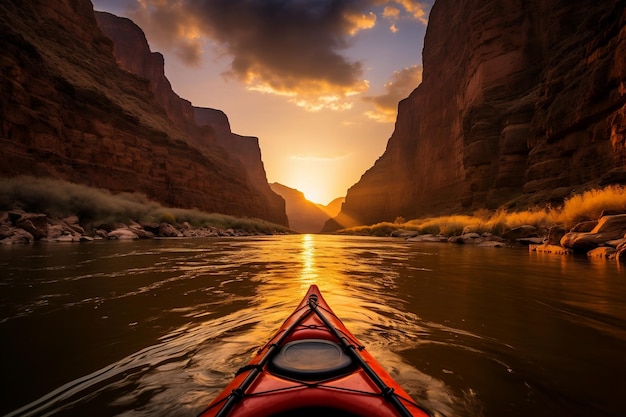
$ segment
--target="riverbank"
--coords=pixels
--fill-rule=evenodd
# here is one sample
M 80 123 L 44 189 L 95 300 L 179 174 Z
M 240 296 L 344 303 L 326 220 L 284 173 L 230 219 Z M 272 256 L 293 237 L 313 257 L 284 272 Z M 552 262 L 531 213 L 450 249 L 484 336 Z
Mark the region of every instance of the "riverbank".
M 480 246 L 497 247 L 527 245 L 530 251 L 563 255 L 578 253 L 585 253 L 590 257 L 626 260 L 626 214 L 604 215 L 599 220 L 581 222 L 567 232 L 561 225 L 555 225 L 547 230 L 537 228 L 531 225 L 525 225 L 508 230 L 500 236 L 489 233 L 478 234 L 469 230 L 459 235 L 449 236 L 428 234 L 422 235 L 415 231 L 399 229 L 393 231 L 389 236 L 404 238 L 408 241 L 421 242 L 447 242 L 461 244 L 474 244 Z
M 626 260 L 626 186 L 608 186 L 600 189 L 593 189 L 573 195 L 557 207 L 548 206 L 519 211 L 509 211 L 503 208 L 493 211 L 482 209 L 470 215 L 453 215 L 432 217 L 409 220 L 399 217 L 393 222 L 387 222 L 341 230 L 338 234 L 399 237 L 412 241 L 444 242 L 496 247 L 526 245 L 532 251 L 559 254 L 585 253 L 587 256 Z
M 565 255 L 583 253 L 590 257 L 613 259 L 624 262 L 626 258 L 626 213 L 602 214 L 599 219 L 580 222 L 568 230 L 562 225 L 554 225 L 550 227 L 537 227 L 533 225 L 527 224 L 504 230 L 499 234 L 488 232 L 479 233 L 470 226 L 466 226 L 461 233 L 447 235 L 443 233 L 422 233 L 414 228 L 393 227 L 393 224 L 377 225 L 377 227 L 365 227 L 343 231 L 341 234 L 348 234 L 378 236 L 386 235 L 414 242 L 441 242 L 457 244 L 472 244 L 485 247 L 528 246 L 530 251 Z M 390 229 L 387 233 L 380 233 Z
M 120 193 L 114 194 L 109 191 L 49 178 L 18 177 L 0 181 L 0 244 L 31 243 L 37 241 L 60 242 L 83 242 L 95 239 L 115 239 L 120 240 L 167 237 L 200 237 L 264 235 L 293 233 L 289 228 L 260 219 L 236 217 L 218 213 L 209 213 L 194 209 L 166 207 L 139 193 Z
M 19 244 L 28 244 L 36 241 L 73 243 L 88 242 L 99 239 L 120 240 L 128 240 L 162 238 L 241 236 L 285 234 L 293 233 L 286 228 L 262 221 L 253 219 L 241 219 L 231 218 L 234 227 L 222 227 L 209 225 L 195 226 L 187 221 L 178 222 L 174 221 L 169 222 L 127 221 L 126 223 L 116 222 L 107 223 L 97 222 L 84 223 L 75 215 L 62 218 L 51 217 L 42 213 L 30 213 L 20 209 L 0 211 L 0 244 L 6 245 Z

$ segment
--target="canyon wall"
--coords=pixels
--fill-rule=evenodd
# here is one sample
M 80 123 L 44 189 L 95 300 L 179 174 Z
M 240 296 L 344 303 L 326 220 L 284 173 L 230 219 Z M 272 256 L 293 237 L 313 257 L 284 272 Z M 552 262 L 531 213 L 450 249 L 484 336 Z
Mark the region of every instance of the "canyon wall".
M 479 208 L 523 208 L 533 205 L 558 204 L 573 192 L 614 183 L 626 184 L 626 13 L 623 0 L 609 0 L 592 3 L 580 0 L 555 0 L 548 2 L 536 0 L 437 0 L 431 11 L 423 51 L 423 81 L 409 97 L 399 103 L 396 125 L 385 152 L 348 192 L 340 215 L 326 224 L 326 232 L 348 226 L 394 220 L 398 215 L 408 219 L 430 215 L 470 212 Z
M 0 176 L 30 175 L 56 178 L 116 192 L 138 192 L 167 205 L 264 219 L 286 225 L 284 200 L 272 193 L 273 200 L 253 186 L 246 168 L 217 143 L 215 130 L 209 126 L 196 126 L 195 111 L 188 102 L 175 96 L 164 76 L 162 57 L 153 53 L 140 64 L 146 70 L 155 72 L 154 77 L 121 68 L 113 55 L 113 42 L 103 34 L 96 21 L 91 3 L 87 0 L 34 0 L 26 2 L 7 0 L 0 3 L 0 139 Z
M 187 133 L 193 146 L 211 151 L 211 146 L 216 145 L 225 150 L 233 163 L 238 164 L 245 173 L 247 184 L 258 193 L 274 222 L 287 225 L 285 202 L 281 197 L 272 191 L 268 183 L 262 159 L 258 138 L 239 135 L 232 133 L 228 118 L 224 112 L 216 109 L 195 107 L 188 101 L 178 96 L 172 89 L 170 82 L 165 76 L 164 59 L 160 53 L 151 51 L 143 31 L 132 20 L 104 12 L 95 12 L 96 20 L 106 36 L 113 40 L 113 52 L 117 62 L 124 69 L 149 80 L 156 99 L 163 107 L 171 120 Z

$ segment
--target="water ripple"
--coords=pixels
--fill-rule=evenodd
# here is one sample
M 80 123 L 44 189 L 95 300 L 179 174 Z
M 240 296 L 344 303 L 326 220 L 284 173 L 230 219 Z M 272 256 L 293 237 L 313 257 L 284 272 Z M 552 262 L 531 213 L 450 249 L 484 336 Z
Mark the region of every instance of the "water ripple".
M 156 416 L 194 416 L 230 381 L 235 370 L 247 363 L 254 351 L 271 336 L 293 309 L 310 284 L 317 284 L 332 308 L 369 351 L 416 400 L 446 417 L 525 415 L 527 410 L 563 410 L 563 402 L 584 396 L 580 387 L 560 388 L 570 380 L 578 382 L 620 379 L 625 295 L 623 280 L 586 281 L 549 275 L 550 265 L 540 265 L 541 279 L 505 264 L 509 251 L 477 257 L 471 248 L 411 245 L 394 240 L 306 235 L 215 240 L 180 240 L 40 248 L 43 254 L 1 262 L 7 269 L 2 285 L 0 328 L 15 345 L 50 360 L 38 363 L 49 366 L 31 377 L 65 372 L 63 382 L 47 387 L 45 395 L 17 403 L 7 416 L 88 415 Z M 618 397 L 619 385 L 606 383 L 587 403 L 588 415 L 604 415 L 590 404 L 606 404 L 611 397 Z M 601 356 L 589 356 L 583 343 L 565 343 L 572 337 L 564 331 L 577 331 L 577 337 L 603 351 Z M 41 332 L 41 338 L 18 345 L 24 333 L 37 338 Z M 27 393 L 28 387 L 15 383 L 14 393 Z M 592 357 L 595 369 L 584 368 Z

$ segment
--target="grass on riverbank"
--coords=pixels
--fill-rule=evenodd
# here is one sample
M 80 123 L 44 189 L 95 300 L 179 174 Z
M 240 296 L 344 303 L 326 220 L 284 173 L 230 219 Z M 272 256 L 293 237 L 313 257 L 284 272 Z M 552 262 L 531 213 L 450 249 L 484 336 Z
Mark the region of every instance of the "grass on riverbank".
M 216 213 L 208 213 L 192 209 L 169 208 L 149 199 L 145 195 L 137 193 L 125 193 L 113 194 L 106 190 L 92 188 L 59 180 L 27 177 L 8 178 L 0 179 L 0 210 L 20 208 L 26 212 L 43 213 L 52 218 L 63 218 L 75 215 L 79 217 L 81 224 L 91 224 L 95 225 L 136 222 L 167 222 L 171 224 L 188 222 L 195 227 L 204 227 L 211 226 L 224 229 L 232 229 L 258 233 L 277 233 L 288 232 L 288 228 L 259 219 L 242 218 Z
M 376 236 L 388 236 L 392 231 L 400 229 L 417 231 L 421 234 L 439 234 L 447 236 L 459 235 L 464 231 L 469 231 L 481 234 L 486 232 L 498 235 L 509 229 L 524 225 L 532 225 L 540 229 L 559 224 L 568 229 L 582 221 L 598 219 L 603 212 L 621 212 L 626 213 L 626 186 L 608 186 L 602 189 L 590 190 L 567 199 L 561 207 L 536 208 L 518 212 L 509 212 L 503 209 L 499 209 L 494 212 L 484 209 L 479 210 L 472 215 L 456 215 L 425 218 L 406 221 L 398 218 L 395 222 L 384 222 L 369 226 L 361 226 L 343 230 L 341 233 L 352 234 L 364 234 Z

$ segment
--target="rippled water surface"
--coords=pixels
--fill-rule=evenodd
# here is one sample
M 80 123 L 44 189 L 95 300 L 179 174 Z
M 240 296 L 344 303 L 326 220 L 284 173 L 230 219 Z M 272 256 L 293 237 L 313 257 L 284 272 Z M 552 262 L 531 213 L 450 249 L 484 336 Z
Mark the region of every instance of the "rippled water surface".
M 220 239 L 160 240 L 0 248 L 0 415 L 19 416 L 72 415 L 113 416 L 195 416 L 231 379 L 235 370 L 244 365 L 295 307 L 310 284 L 317 284 L 328 302 L 352 332 L 416 400 L 443 416 L 624 416 L 623 396 L 626 391 L 626 273 L 616 262 L 574 257 L 543 256 L 520 249 L 501 249 L 418 243 L 376 238 L 302 235 L 298 236 Z

